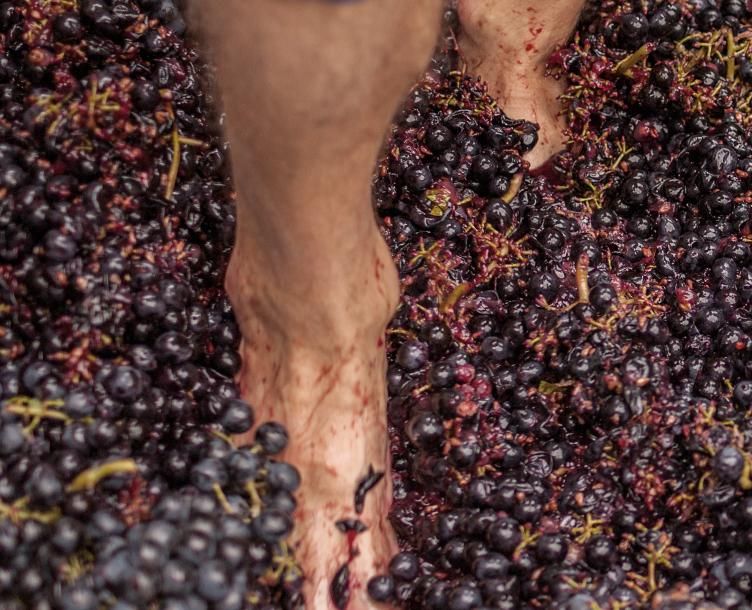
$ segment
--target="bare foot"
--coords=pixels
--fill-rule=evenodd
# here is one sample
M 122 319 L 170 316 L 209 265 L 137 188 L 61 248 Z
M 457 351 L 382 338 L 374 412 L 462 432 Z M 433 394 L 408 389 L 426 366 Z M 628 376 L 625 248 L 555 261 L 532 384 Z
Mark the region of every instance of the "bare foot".
M 244 338 L 243 354 L 244 366 L 239 379 L 244 396 L 255 407 L 258 421 L 275 420 L 285 425 L 291 438 L 283 458 L 300 469 L 302 477 L 294 536 L 296 555 L 306 576 L 304 592 L 308 609 L 336 608 L 332 593 L 332 581 L 345 564 L 350 576 L 342 579 L 341 596 L 350 595 L 349 610 L 373 607 L 365 588 L 369 577 L 383 571 L 398 547 L 387 519 L 391 498 L 386 427 L 385 352 L 383 334 L 399 296 L 397 277 L 388 250 L 376 232 L 371 247 L 362 247 L 367 256 L 321 293 L 314 293 L 296 305 L 294 299 L 277 300 L 273 295 L 274 270 L 257 270 L 252 274 L 247 266 L 252 257 L 244 256 L 242 244 L 236 248 L 226 284 L 237 313 Z M 360 481 L 369 474 L 369 468 L 386 474 L 366 496 L 361 515 L 356 512 L 354 495 Z M 343 531 L 346 519 L 359 519 L 367 529 L 362 533 Z
M 565 124 L 560 112 L 559 96 L 564 92 L 564 83 L 545 76 L 545 64 L 552 51 L 566 41 L 575 26 L 584 0 L 459 0 L 458 10 L 462 26 L 459 45 L 469 73 L 476 75 L 489 84 L 489 93 L 497 99 L 502 110 L 511 118 L 531 121 L 539 124 L 539 142 L 526 157 L 532 168 L 542 165 L 565 146 L 563 131 Z
M 302 473 L 296 529 L 297 556 L 306 575 L 305 592 L 309 609 L 335 608 L 330 595 L 331 580 L 348 561 L 350 577 L 340 585 L 340 603 L 350 591 L 349 609 L 370 608 L 365 584 L 371 575 L 382 570 L 396 546 L 386 520 L 390 503 L 389 474 L 367 495 L 361 519 L 368 529 L 353 540 L 336 528 L 336 521 L 356 517 L 353 492 L 371 467 L 387 472 L 386 398 L 384 332 L 399 299 L 399 282 L 393 261 L 377 226 L 372 210 L 371 179 L 391 116 L 427 64 L 439 30 L 442 0 L 384 0 L 349 3 L 302 0 L 223 0 L 220 12 L 215 1 L 194 1 L 217 67 L 238 193 L 237 240 L 226 282 L 244 340 L 241 384 L 260 421 L 275 419 L 287 427 L 290 439 L 285 459 Z M 248 78 L 248 66 L 254 66 L 253 78 Z

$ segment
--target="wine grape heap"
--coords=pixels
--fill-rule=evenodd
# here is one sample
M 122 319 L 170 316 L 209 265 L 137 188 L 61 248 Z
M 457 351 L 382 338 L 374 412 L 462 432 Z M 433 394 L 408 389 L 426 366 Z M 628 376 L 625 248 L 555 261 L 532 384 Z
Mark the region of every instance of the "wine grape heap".
M 415 608 L 465 610 L 476 608 L 749 608 L 752 597 L 752 239 L 752 142 L 752 33 L 748 3 L 737 0 L 670 2 L 594 2 L 586 11 L 570 44 L 554 53 L 549 62 L 551 76 L 568 80 L 563 102 L 571 143 L 548 166 L 531 173 L 521 156 L 537 142 L 534 125 L 508 119 L 487 94 L 485 86 L 464 74 L 453 36 L 428 81 L 415 89 L 394 130 L 374 184 L 382 226 L 400 270 L 404 297 L 389 334 L 389 407 L 395 487 L 391 518 L 404 547 L 385 573 L 368 582 L 372 597 Z M 456 13 L 447 12 L 448 28 L 457 28 Z
M 0 606 L 3 610 L 30 609 L 93 610 L 299 608 L 301 573 L 288 546 L 299 476 L 294 468 L 273 458 L 287 445 L 285 428 L 269 422 L 259 427 L 253 445 L 235 449 L 229 436 L 252 429 L 253 409 L 240 399 L 232 378 L 239 368 L 239 333 L 221 285 L 234 229 L 234 203 L 226 167 L 226 149 L 202 83 L 207 72 L 183 37 L 185 23 L 173 1 L 25 0 L 0 3 L 0 393 Z
M 534 125 L 505 117 L 481 84 L 463 74 L 455 43 L 456 12 L 445 14 L 446 46 L 398 119 L 374 184 L 381 225 L 400 271 L 405 296 L 389 333 L 389 408 L 395 501 L 391 516 L 404 550 L 367 587 L 373 598 L 420 609 L 525 608 L 599 609 L 650 608 L 749 608 L 752 598 L 752 230 L 751 14 L 743 0 L 604 1 L 589 6 L 571 43 L 552 55 L 549 70 L 568 83 L 564 104 L 571 143 L 549 166 L 531 173 L 522 157 L 538 140 Z M 301 573 L 288 542 L 299 479 L 296 469 L 274 458 L 288 443 L 283 426 L 263 423 L 250 447 L 234 448 L 230 437 L 253 427 L 253 413 L 231 381 L 239 366 L 239 333 L 221 284 L 236 221 L 225 147 L 204 81 L 210 74 L 185 38 L 185 22 L 173 0 L 19 0 L 0 4 L 0 606 L 4 610 L 263 609 L 300 607 Z

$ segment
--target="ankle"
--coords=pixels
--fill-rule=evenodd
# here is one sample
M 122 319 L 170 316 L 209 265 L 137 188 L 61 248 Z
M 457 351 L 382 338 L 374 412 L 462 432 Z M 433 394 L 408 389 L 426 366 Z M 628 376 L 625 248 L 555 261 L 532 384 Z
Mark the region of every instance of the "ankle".
M 251 342 L 261 333 L 273 345 L 292 351 L 296 349 L 322 355 L 333 354 L 343 346 L 376 344 L 383 334 L 399 302 L 399 280 L 389 252 L 376 228 L 370 243 L 362 243 L 356 255 L 347 255 L 341 252 L 327 252 L 320 254 L 322 261 L 265 261 L 264 255 L 252 244 L 238 244 L 232 256 L 226 277 L 226 290 L 235 310 L 243 337 Z
M 525 65 L 529 67 L 543 67 L 552 51 L 560 44 L 564 44 L 574 28 L 585 0 L 478 0 L 459 0 L 458 9 L 464 38 L 487 55 L 491 55 L 506 67 Z
M 503 48 L 498 44 L 492 44 L 484 40 L 479 41 L 463 29 L 459 36 L 459 44 L 462 58 L 470 74 L 481 76 L 488 84 L 490 93 L 497 99 L 507 115 L 516 119 L 531 119 L 530 112 L 531 107 L 538 112 L 542 109 L 553 108 L 558 110 L 557 95 L 561 92 L 562 86 L 559 82 L 546 76 L 545 58 L 537 53 L 528 53 L 523 48 L 505 49 L 509 42 L 505 39 Z M 521 112 L 517 112 L 519 105 Z

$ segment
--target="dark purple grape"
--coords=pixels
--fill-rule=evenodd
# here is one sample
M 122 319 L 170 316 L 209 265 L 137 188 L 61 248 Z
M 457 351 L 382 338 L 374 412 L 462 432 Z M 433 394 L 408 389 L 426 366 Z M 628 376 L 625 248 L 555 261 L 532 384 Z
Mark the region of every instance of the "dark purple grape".
M 414 554 L 403 552 L 394 556 L 389 563 L 389 573 L 396 579 L 404 581 L 412 581 L 418 576 L 419 566 L 418 559 Z
M 276 422 L 266 422 L 258 427 L 255 434 L 255 440 L 268 455 L 276 455 L 282 452 L 286 447 L 288 443 L 288 436 L 287 432 L 283 426 Z
M 262 512 L 253 522 L 252 527 L 254 534 L 261 540 L 270 544 L 276 543 L 287 536 L 291 532 L 293 524 L 291 518 L 286 514 L 282 512 L 274 510 L 267 510 Z
M 252 408 L 247 402 L 234 398 L 227 401 L 220 417 L 219 422 L 223 429 L 232 434 L 241 434 L 247 432 L 252 428 L 254 421 L 254 417 Z
M 744 468 L 744 458 L 740 451 L 734 447 L 725 447 L 715 455 L 713 459 L 713 472 L 723 481 L 732 483 L 737 481 L 741 475 Z
M 388 602 L 394 593 L 394 582 L 390 575 L 377 575 L 369 579 L 367 586 L 367 590 L 370 597 L 377 602 Z
M 404 176 L 405 183 L 413 192 L 420 193 L 430 186 L 433 181 L 433 178 L 428 167 L 420 165 L 414 165 L 406 170 Z
M 115 399 L 121 401 L 132 401 L 139 397 L 142 393 L 144 388 L 142 375 L 140 371 L 132 367 L 126 366 L 118 366 L 113 369 L 112 373 L 105 379 L 104 386 L 110 396 Z

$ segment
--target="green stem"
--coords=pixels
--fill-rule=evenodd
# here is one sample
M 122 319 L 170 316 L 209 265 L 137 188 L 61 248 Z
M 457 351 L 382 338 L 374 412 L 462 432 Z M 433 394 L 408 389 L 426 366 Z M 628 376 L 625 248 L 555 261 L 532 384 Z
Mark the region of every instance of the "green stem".
M 726 32 L 727 46 L 726 52 L 727 56 L 726 61 L 726 79 L 731 83 L 735 78 L 735 69 L 736 65 L 735 54 L 737 49 L 733 33 L 730 29 Z
M 177 119 L 174 119 L 175 121 L 172 133 L 172 148 L 173 156 L 167 179 L 167 182 L 165 190 L 165 200 L 171 200 L 174 192 L 180 167 L 181 155 L 181 141 L 177 126 Z
M 589 261 L 589 257 L 585 254 L 581 254 L 578 258 L 576 265 L 576 281 L 578 292 L 579 302 L 584 304 L 589 303 L 588 269 Z
M 224 492 L 221 487 L 218 483 L 214 483 L 212 487 L 215 495 L 226 513 L 230 514 L 234 514 L 235 512 L 228 500 Z
M 506 193 L 500 198 L 506 203 L 511 203 L 518 194 L 524 179 L 524 174 L 521 172 L 514 175 L 511 180 L 510 185 Z
M 135 473 L 139 470 L 135 461 L 131 459 L 122 459 L 106 463 L 86 470 L 82 472 L 71 482 L 67 488 L 68 493 L 74 493 L 94 488 L 102 479 L 112 476 L 122 474 Z
M 634 52 L 616 64 L 613 71 L 618 75 L 627 75 L 627 72 L 638 63 L 647 57 L 652 51 L 654 46 L 653 43 L 646 43 Z
M 256 486 L 256 484 L 252 481 L 246 482 L 246 490 L 248 494 L 251 501 L 250 511 L 251 517 L 255 518 L 259 515 L 261 511 L 263 506 L 261 498 Z

